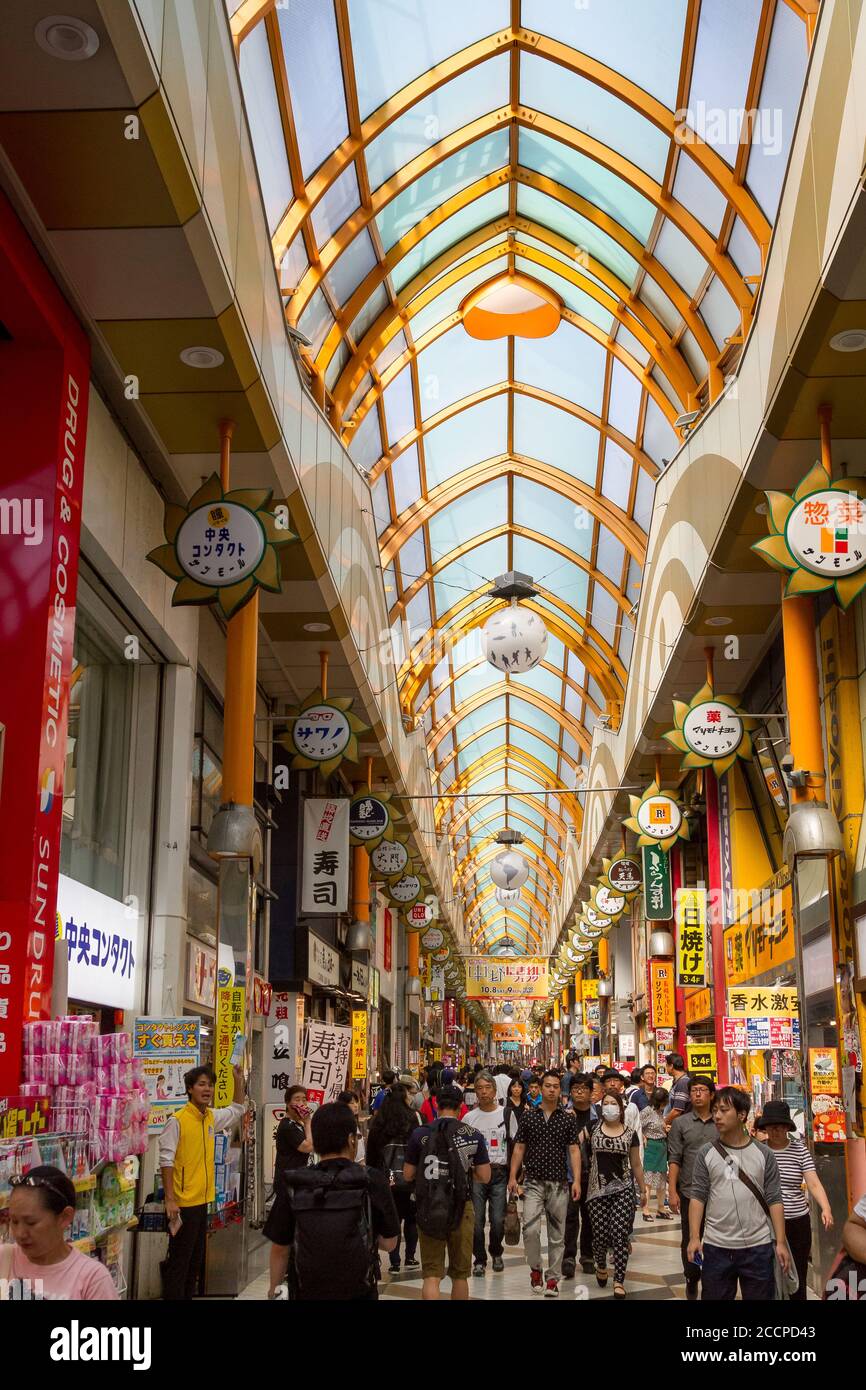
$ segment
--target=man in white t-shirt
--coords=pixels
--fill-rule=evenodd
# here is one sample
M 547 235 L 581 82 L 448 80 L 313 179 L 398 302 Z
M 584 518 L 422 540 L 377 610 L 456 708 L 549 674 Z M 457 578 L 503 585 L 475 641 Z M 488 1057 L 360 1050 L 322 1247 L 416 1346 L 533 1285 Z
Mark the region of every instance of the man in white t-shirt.
M 507 1100 L 512 1078 L 510 1071 L 503 1067 L 494 1078 L 496 1089 L 497 1104 L 504 1106 Z
M 502 1257 L 505 1213 L 507 1197 L 507 1149 L 504 1107 L 498 1102 L 496 1080 L 489 1072 L 483 1071 L 475 1077 L 475 1088 L 478 1105 L 464 1116 L 464 1123 L 476 1129 L 485 1139 L 490 1163 L 490 1179 L 485 1184 L 473 1179 L 472 1197 L 475 1214 L 475 1223 L 473 1247 L 473 1276 L 484 1277 L 486 1270 L 487 1254 L 485 1246 L 485 1221 L 489 1207 L 489 1251 L 494 1272 L 505 1270 Z

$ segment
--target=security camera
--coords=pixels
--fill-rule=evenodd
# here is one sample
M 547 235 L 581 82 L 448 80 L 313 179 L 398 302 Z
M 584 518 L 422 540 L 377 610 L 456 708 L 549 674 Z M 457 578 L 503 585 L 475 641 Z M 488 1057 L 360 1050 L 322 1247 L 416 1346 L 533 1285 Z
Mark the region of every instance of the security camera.
M 297 328 L 291 325 L 287 325 L 286 330 L 290 338 L 295 342 L 304 347 L 308 348 L 312 348 L 312 341 L 307 335 Z
M 808 769 L 795 769 L 793 756 L 789 751 L 779 760 L 783 776 L 789 788 L 803 788 L 806 784 L 806 780 L 810 774 Z

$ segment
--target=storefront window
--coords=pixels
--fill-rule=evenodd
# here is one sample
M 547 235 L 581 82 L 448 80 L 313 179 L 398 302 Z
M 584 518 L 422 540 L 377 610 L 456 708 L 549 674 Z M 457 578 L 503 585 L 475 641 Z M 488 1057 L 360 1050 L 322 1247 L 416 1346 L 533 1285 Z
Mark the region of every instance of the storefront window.
M 200 678 L 197 683 L 195 740 L 193 748 L 191 817 L 193 835 L 204 845 L 214 816 L 218 810 L 222 800 L 223 713 Z
M 189 934 L 213 947 L 216 947 L 217 904 L 217 883 L 191 864 L 189 870 L 187 897 L 187 927 Z

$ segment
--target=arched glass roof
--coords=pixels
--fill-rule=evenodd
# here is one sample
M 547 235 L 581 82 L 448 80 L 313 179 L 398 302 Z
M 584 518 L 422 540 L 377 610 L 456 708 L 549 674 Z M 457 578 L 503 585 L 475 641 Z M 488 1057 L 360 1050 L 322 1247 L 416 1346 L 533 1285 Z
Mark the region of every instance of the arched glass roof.
M 739 354 L 771 237 L 806 68 L 814 0 L 610 0 L 586 7 L 563 0 L 243 0 L 229 5 L 262 190 L 289 321 L 310 340 L 304 356 L 320 399 L 358 465 L 369 472 L 403 705 L 427 733 L 439 829 L 449 832 L 472 940 L 487 949 L 507 934 L 520 946 L 537 949 L 561 885 L 567 837 L 580 831 L 581 808 L 571 789 L 601 714 L 616 726 L 628 672 L 655 477 L 679 442 L 674 420 L 716 396 Z M 527 676 L 502 675 L 484 661 L 478 630 L 502 601 L 489 597 L 490 580 L 511 568 L 533 575 L 550 641 L 544 662 Z M 467 295 L 515 274 L 551 290 L 561 317 L 550 337 L 471 338 L 463 324 Z M 504 827 L 520 830 L 532 870 L 517 907 L 498 905 L 486 868 Z

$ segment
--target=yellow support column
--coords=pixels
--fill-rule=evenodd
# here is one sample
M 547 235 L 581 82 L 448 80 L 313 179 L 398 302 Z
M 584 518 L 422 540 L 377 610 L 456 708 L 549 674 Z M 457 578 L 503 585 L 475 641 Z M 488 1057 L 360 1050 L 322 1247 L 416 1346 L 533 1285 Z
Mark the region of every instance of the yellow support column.
M 419 967 L 420 955 L 420 933 L 416 932 L 407 932 L 407 948 L 408 978 L 419 978 L 420 971 Z
M 598 943 L 598 960 L 599 970 L 607 976 L 609 969 L 609 944 L 607 938 L 601 937 Z

